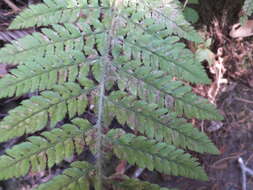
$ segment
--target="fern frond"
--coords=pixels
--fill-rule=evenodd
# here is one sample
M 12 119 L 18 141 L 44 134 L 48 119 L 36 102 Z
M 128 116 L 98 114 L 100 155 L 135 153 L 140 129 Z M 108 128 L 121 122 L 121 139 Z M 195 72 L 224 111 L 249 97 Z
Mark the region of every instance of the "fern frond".
M 0 157 L 0 179 L 6 179 L 14 177 L 18 177 L 26 175 L 30 170 L 33 172 L 42 171 L 46 168 L 50 168 L 54 165 L 60 162 L 66 158 L 71 158 L 76 151 L 79 155 L 83 151 L 83 147 L 85 144 L 83 135 L 88 131 L 91 127 L 88 121 L 80 118 L 76 118 L 72 120 L 73 124 L 65 124 L 60 128 L 54 129 L 51 131 L 44 132 L 39 136 L 32 136 L 28 138 L 26 142 L 16 145 L 10 149 L 6 150 L 6 153 Z
M 12 138 L 24 135 L 25 134 L 33 133 L 42 129 L 46 126 L 50 118 L 50 124 L 53 128 L 59 120 L 60 122 L 66 116 L 67 112 L 70 118 L 71 118 L 77 114 L 82 114 L 85 110 L 87 105 L 87 101 L 86 94 L 92 89 L 83 89 L 78 85 L 74 83 L 66 83 L 66 84 L 55 87 L 53 91 L 45 91 L 41 93 L 41 96 L 34 96 L 27 100 L 22 101 L 20 106 L 10 111 L 8 116 L 5 117 L 0 123 L 0 133 L 2 134 L 0 137 L 0 142 L 6 141 Z
M 142 51 L 143 54 L 148 54 L 143 56 L 146 56 L 144 57 L 150 56 L 150 59 L 157 59 L 161 68 L 167 68 L 167 72 L 170 74 L 182 79 L 195 83 L 209 83 L 209 79 L 207 77 L 204 73 L 202 67 L 188 50 L 184 49 L 178 49 L 176 48 L 181 46 L 174 45 L 173 51 L 167 51 L 168 54 L 172 53 L 170 57 L 163 56 L 166 55 L 160 51 L 161 49 L 164 51 L 163 47 L 159 46 L 159 48 L 155 48 L 151 46 L 151 45 L 155 43 L 152 39 L 147 36 L 142 35 L 144 41 L 140 40 L 134 43 L 135 39 L 130 41 L 129 39 L 126 40 L 127 46 L 129 45 L 128 49 L 134 49 L 138 51 Z M 169 48 L 171 45 L 167 44 Z M 147 37 L 146 39 L 144 38 Z
M 169 74 L 178 78 L 189 81 L 195 83 L 209 83 L 210 81 L 204 71 L 202 66 L 192 53 L 187 49 L 183 43 L 179 43 L 177 37 L 164 37 L 164 35 L 169 35 L 168 32 L 158 27 L 152 29 L 152 31 L 130 25 L 127 21 L 119 27 L 126 26 L 130 28 L 134 27 L 136 29 L 129 31 L 126 29 L 119 29 L 120 36 L 118 36 L 114 49 L 112 50 L 114 53 L 114 57 L 124 59 L 124 61 L 129 61 L 133 60 L 142 62 L 143 64 L 148 65 L 155 67 L 164 69 Z M 162 32 L 163 36 L 156 34 Z M 121 58 L 122 55 L 125 58 Z
M 210 104 L 207 100 L 195 95 L 192 91 L 191 87 L 184 85 L 182 82 L 173 80 L 172 77 L 168 76 L 165 71 L 161 70 L 157 70 L 150 66 L 146 66 L 141 63 L 143 62 L 135 61 L 124 61 L 124 59 L 118 59 L 118 61 L 114 64 L 118 70 L 115 77 L 119 85 L 121 91 L 127 90 L 134 95 L 142 98 L 142 99 L 152 103 L 156 102 L 162 105 L 168 106 L 176 112 L 179 116 L 184 115 L 189 118 L 195 117 L 199 119 L 208 119 L 219 120 L 223 119 L 221 115 L 217 112 L 214 105 Z
M 82 32 L 77 26 L 72 24 L 68 24 L 60 25 L 54 24 L 56 25 L 52 25 L 52 29 L 46 28 L 42 29 L 42 33 L 38 32 L 34 33 L 33 34 L 20 39 L 16 41 L 11 44 L 7 44 L 5 47 L 0 50 L 0 61 L 6 63 L 22 63 L 36 59 L 46 57 L 52 55 L 56 55 L 60 56 L 62 54 L 66 53 L 66 51 L 75 51 L 82 52 L 82 50 L 87 50 L 93 49 L 94 43 L 94 36 L 98 37 L 103 31 L 92 32 L 90 26 L 83 24 Z M 93 50 L 92 52 L 95 56 L 97 52 Z M 90 50 L 87 54 L 91 54 Z M 85 38 L 90 41 L 87 42 Z
M 157 143 L 156 141 L 147 139 L 143 136 L 135 136 L 131 134 L 125 134 L 118 138 L 118 130 L 111 130 L 108 134 L 108 139 L 112 139 L 113 149 L 114 152 L 118 158 L 128 161 L 131 164 L 135 164 L 142 168 L 146 168 L 152 171 L 155 170 L 167 174 L 179 176 L 183 176 L 195 179 L 204 180 L 204 181 L 208 179 L 203 169 L 200 167 L 195 158 L 191 157 L 191 155 L 186 153 L 181 149 L 177 149 L 173 146 L 166 143 Z
M 165 25 L 167 30 L 169 31 L 169 34 L 176 34 L 179 36 L 192 41 L 198 42 L 198 43 L 202 41 L 201 37 L 200 36 L 197 32 L 191 25 L 184 17 L 182 10 L 182 4 L 177 0 L 164 1 L 162 2 L 158 0 L 142 0 L 147 6 L 149 8 L 149 12 L 153 13 L 152 17 L 155 18 L 157 24 L 161 24 Z
M 182 12 L 182 7 L 181 3 L 177 0 L 173 0 L 167 1 L 162 2 L 157 0 L 153 1 L 148 0 L 134 1 L 128 0 L 121 3 L 124 4 L 121 9 L 121 15 L 125 18 L 130 18 L 130 21 L 137 23 L 141 23 L 141 26 L 149 30 L 154 26 L 157 28 L 163 29 L 168 35 L 174 34 L 186 39 L 197 42 L 201 42 L 202 40 L 200 36 L 197 32 L 185 19 Z M 153 25 L 150 28 L 149 24 Z
M 31 5 L 17 16 L 11 24 L 9 28 L 14 29 L 26 28 L 34 26 L 44 26 L 52 24 L 63 23 L 73 23 L 77 21 L 79 17 L 84 16 L 91 22 L 98 18 L 99 16 L 100 9 L 109 9 L 108 1 L 104 1 L 104 6 L 98 5 L 98 1 L 94 0 L 87 2 L 87 0 L 45 0 L 41 3 L 36 5 Z
M 127 0 L 121 1 L 99 0 L 43 0 L 42 4 L 31 5 L 14 20 L 9 28 L 19 28 L 35 26 L 40 26 L 39 31 L 11 43 L 0 49 L 0 62 L 19 64 L 10 73 L 0 80 L 0 88 L 5 90 L 0 92 L 0 98 L 22 95 L 26 93 L 35 93 L 40 95 L 35 96 L 31 94 L 29 99 L 22 101 L 20 105 L 10 111 L 8 115 L 0 123 L 0 143 L 16 137 L 31 135 L 25 142 L 16 145 L 6 151 L 0 158 L 0 179 L 4 179 L 26 175 L 31 171 L 35 172 L 44 170 L 52 167 L 65 159 L 81 153 L 86 144 L 95 155 L 95 166 L 84 162 L 76 162 L 62 174 L 48 182 L 39 186 L 37 190 L 64 189 L 70 190 L 83 189 L 92 189 L 101 190 L 104 185 L 121 189 L 140 189 L 169 190 L 152 184 L 132 179 L 126 179 L 111 184 L 105 179 L 114 180 L 111 172 L 103 172 L 103 154 L 110 150 L 120 159 L 143 168 L 177 176 L 183 176 L 195 179 L 207 180 L 206 174 L 195 158 L 181 149 L 191 150 L 202 153 L 209 153 L 218 154 L 218 150 L 206 135 L 189 123 L 182 117 L 205 119 L 222 119 L 213 106 L 193 93 L 191 88 L 187 83 L 199 83 L 206 84 L 210 82 L 202 66 L 193 53 L 185 47 L 184 43 L 179 39 L 183 38 L 196 42 L 200 42 L 201 38 L 189 23 L 183 18 L 180 1 L 176 0 L 161 1 L 155 0 Z M 126 129 L 140 135 L 127 134 L 122 130 L 110 128 L 114 118 L 122 125 L 127 125 Z M 92 118 L 97 125 L 92 129 L 88 121 L 79 118 L 72 119 L 86 112 L 92 112 Z M 66 124 L 60 127 L 60 121 L 73 119 L 71 124 Z M 49 131 L 41 132 L 46 126 Z
M 1 91 L 0 92 L 0 98 L 6 97 L 17 96 L 27 93 L 31 93 L 40 90 L 51 89 L 57 84 L 62 84 L 66 82 L 75 82 L 76 79 L 78 79 L 80 83 L 88 87 L 90 82 L 91 86 L 93 82 L 88 79 L 87 77 L 89 69 L 89 64 L 96 62 L 96 58 L 92 59 L 86 59 L 82 53 L 78 52 L 72 52 L 71 55 L 53 56 L 48 57 L 44 58 L 37 58 L 36 61 L 30 61 L 18 66 L 17 69 L 10 70 L 10 74 L 5 75 L 4 77 L 0 79 L 0 89 L 6 89 Z
M 91 181 L 89 180 L 90 176 L 90 173 L 95 169 L 92 165 L 87 162 L 83 161 L 76 161 L 71 164 L 71 168 L 65 169 L 63 173 L 63 174 L 57 176 L 48 182 L 40 185 L 34 190 L 79 190 L 77 189 L 84 190 L 89 190 Z
M 115 179 L 113 182 L 113 186 L 118 189 L 121 190 L 153 190 L 176 190 L 176 189 L 161 187 L 155 184 L 150 183 L 145 181 L 143 181 L 136 179 L 134 179 L 128 178 L 126 175 L 125 179 L 117 181 Z
M 217 149 L 204 133 L 200 132 L 189 123 L 188 123 L 183 119 L 177 118 L 175 113 L 170 111 L 165 108 L 153 103 L 148 104 L 142 100 L 137 100 L 133 97 L 119 91 L 118 92 L 114 91 L 106 100 L 105 108 L 108 114 L 106 120 L 111 120 L 115 115 L 121 125 L 128 124 L 130 128 L 140 131 L 142 134 L 146 134 L 150 138 L 154 138 L 159 141 L 163 140 L 168 143 L 177 146 L 184 148 L 188 148 L 195 151 L 203 153 L 204 152 L 218 154 L 219 152 Z

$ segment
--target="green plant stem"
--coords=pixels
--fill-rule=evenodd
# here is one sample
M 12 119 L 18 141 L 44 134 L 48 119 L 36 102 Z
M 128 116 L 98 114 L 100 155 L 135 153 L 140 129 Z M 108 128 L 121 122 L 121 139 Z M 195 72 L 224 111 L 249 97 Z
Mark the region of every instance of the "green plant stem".
M 99 102 L 98 111 L 97 130 L 97 134 L 96 136 L 97 140 L 96 144 L 97 160 L 96 164 L 97 166 L 97 181 L 98 183 L 97 190 L 101 190 L 102 188 L 102 149 L 102 136 L 103 132 L 102 130 L 103 126 L 102 124 L 103 120 L 104 102 L 105 90 L 106 76 L 106 72 L 107 64 L 106 62 L 103 66 L 102 76 L 100 82 L 100 87 Z
M 103 63 L 100 82 L 100 90 L 98 106 L 98 111 L 97 130 L 97 140 L 96 144 L 97 162 L 96 161 L 97 169 L 97 183 L 96 190 L 102 190 L 102 179 L 103 174 L 102 170 L 103 160 L 103 152 L 102 148 L 103 136 L 103 116 L 104 108 L 105 92 L 105 88 L 107 75 L 108 67 L 111 63 L 110 59 L 110 55 L 112 47 L 113 37 L 115 29 L 115 24 L 113 12 L 113 8 L 111 14 L 111 19 L 112 17 L 111 24 L 111 28 L 108 32 L 107 39 L 107 56 L 105 56 L 103 60 L 104 60 Z M 114 0 L 112 8 L 115 4 Z
M 183 11 L 184 10 L 188 3 L 188 0 L 185 0 L 183 7 Z

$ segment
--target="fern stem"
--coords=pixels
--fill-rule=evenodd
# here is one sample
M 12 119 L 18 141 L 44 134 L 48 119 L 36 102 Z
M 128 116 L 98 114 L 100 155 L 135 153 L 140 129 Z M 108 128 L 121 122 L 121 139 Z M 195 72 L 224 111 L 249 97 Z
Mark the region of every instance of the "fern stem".
M 96 163 L 97 167 L 97 178 L 98 185 L 97 189 L 100 190 L 102 189 L 102 137 L 103 133 L 102 128 L 103 128 L 102 124 L 104 107 L 105 86 L 106 80 L 106 73 L 107 63 L 103 64 L 103 66 L 102 73 L 100 83 L 100 89 L 98 111 L 97 129 L 96 142 L 97 161 Z
M 102 190 L 102 178 L 103 174 L 102 170 L 103 160 L 102 150 L 103 132 L 103 117 L 104 107 L 105 93 L 105 89 L 107 74 L 108 67 L 111 63 L 110 59 L 110 55 L 112 47 L 113 37 L 115 29 L 114 13 L 115 1 L 117 0 L 114 0 L 112 3 L 111 13 L 110 18 L 111 16 L 111 28 L 108 32 L 107 37 L 107 49 L 106 56 L 103 57 L 104 62 L 102 65 L 102 70 L 100 82 L 100 90 L 98 106 L 98 111 L 97 130 L 96 143 L 97 163 L 96 161 L 97 169 L 97 183 L 96 190 Z

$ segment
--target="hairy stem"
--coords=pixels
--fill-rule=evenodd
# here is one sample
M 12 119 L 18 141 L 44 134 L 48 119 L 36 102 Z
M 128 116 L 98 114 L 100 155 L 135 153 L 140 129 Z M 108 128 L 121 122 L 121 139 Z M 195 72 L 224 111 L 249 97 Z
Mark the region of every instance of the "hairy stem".
M 100 83 L 100 89 L 98 111 L 97 131 L 96 140 L 96 144 L 97 160 L 96 165 L 97 163 L 97 171 L 98 185 L 97 190 L 101 190 L 102 188 L 102 149 L 102 141 L 103 129 L 102 131 L 103 126 L 102 124 L 103 120 L 104 102 L 105 90 L 106 76 L 107 64 L 106 62 L 103 66 L 101 78 Z
M 108 67 L 109 67 L 111 63 L 110 58 L 111 49 L 112 49 L 114 30 L 115 32 L 115 20 L 113 12 L 115 3 L 115 1 L 114 1 L 112 6 L 111 17 L 111 28 L 107 33 L 107 49 L 108 51 L 106 52 L 107 56 L 104 56 L 102 65 L 102 69 L 100 83 L 100 89 L 98 107 L 98 115 L 97 126 L 96 146 L 97 160 L 96 164 L 97 170 L 97 183 L 96 190 L 102 190 L 102 179 L 103 173 L 102 169 L 103 161 L 103 152 L 102 148 L 103 134 L 103 116 L 104 108 L 105 92 L 105 88 L 107 75 Z

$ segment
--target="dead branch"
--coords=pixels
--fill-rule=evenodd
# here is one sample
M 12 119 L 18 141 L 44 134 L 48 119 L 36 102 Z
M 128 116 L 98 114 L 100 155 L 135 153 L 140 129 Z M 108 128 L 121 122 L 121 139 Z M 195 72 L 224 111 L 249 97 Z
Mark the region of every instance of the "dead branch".
M 13 2 L 10 1 L 12 0 L 2 0 L 15 12 L 19 12 L 21 9 L 16 6 Z

